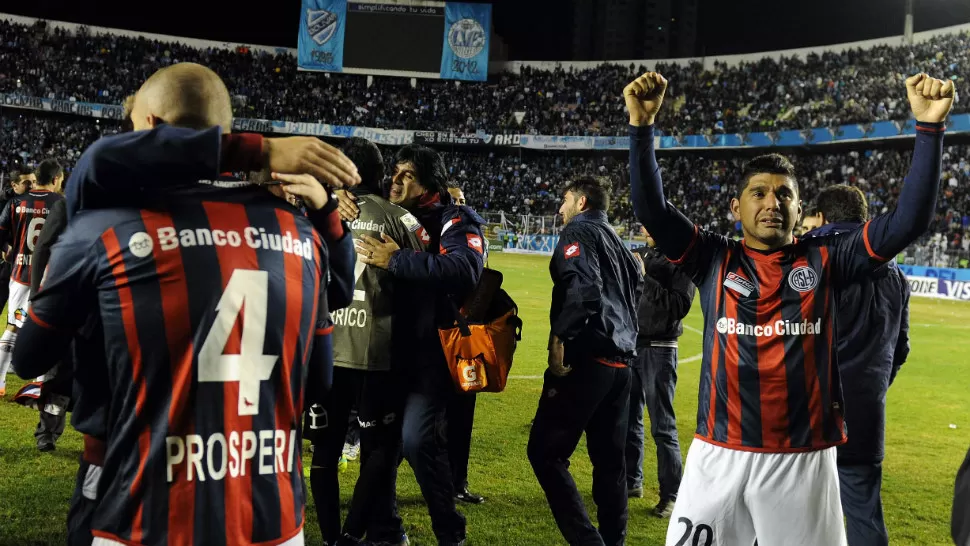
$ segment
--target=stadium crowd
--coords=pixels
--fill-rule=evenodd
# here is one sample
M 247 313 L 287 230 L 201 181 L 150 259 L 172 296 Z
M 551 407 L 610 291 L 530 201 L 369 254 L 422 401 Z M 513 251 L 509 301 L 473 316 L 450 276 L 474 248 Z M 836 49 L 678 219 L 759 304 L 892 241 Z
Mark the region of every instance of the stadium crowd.
M 565 154 L 561 152 L 453 152 L 443 153 L 449 172 L 449 181 L 463 188 L 470 205 L 492 220 L 501 211 L 515 224 L 525 215 L 552 216 L 556 214 L 562 187 L 571 178 L 581 174 L 600 174 L 618 182 L 610 215 L 618 224 L 629 225 L 635 222 L 629 200 L 625 160 L 622 156 Z M 35 166 L 40 158 L 54 157 L 69 170 L 85 148 L 100 136 L 116 133 L 120 128 L 115 122 L 74 117 L 32 115 L 7 108 L 0 116 L 0 171 L 7 173 L 23 166 Z M 820 189 L 835 184 L 850 184 L 864 190 L 873 215 L 884 212 L 893 207 L 911 158 L 911 152 L 888 149 L 834 153 L 808 153 L 792 156 L 798 172 L 803 201 L 810 204 Z M 738 227 L 724 203 L 744 159 L 713 159 L 695 155 L 678 155 L 659 158 L 666 176 L 672 183 L 671 201 L 704 228 L 730 235 L 738 234 Z M 970 239 L 964 235 L 970 224 L 970 146 L 948 146 L 943 158 L 943 187 L 931 233 L 947 250 L 968 252 Z M 523 231 L 554 228 L 551 221 L 539 228 L 527 228 Z M 392 158 L 394 154 L 385 151 L 385 157 Z
M 644 67 L 604 64 L 588 70 L 542 70 L 525 67 L 518 73 L 493 74 L 487 83 L 418 80 L 414 86 L 404 78 L 375 77 L 369 87 L 365 76 L 298 72 L 295 58 L 289 53 L 270 54 L 251 50 L 201 49 L 178 43 L 85 32 L 75 34 L 40 23 L 30 26 L 0 20 L 0 92 L 79 101 L 116 104 L 156 69 L 177 62 L 197 62 L 213 68 L 227 81 L 239 117 L 300 121 L 401 129 L 471 132 L 479 131 L 579 135 L 612 135 L 625 124 L 624 109 L 613 98 L 633 74 L 644 72 Z M 669 110 L 661 113 L 660 125 L 675 134 L 705 134 L 798 129 L 907 118 L 908 112 L 897 91 L 905 76 L 922 71 L 936 77 L 959 73 L 970 64 L 970 34 L 946 34 L 912 46 L 884 46 L 796 58 L 768 59 L 735 65 L 717 64 L 710 72 L 697 62 L 688 65 L 658 64 L 656 68 L 670 79 Z M 956 81 L 958 91 L 966 96 L 970 90 L 965 79 Z M 965 102 L 955 105 L 954 114 L 969 110 Z M 525 113 L 520 125 L 515 112 Z

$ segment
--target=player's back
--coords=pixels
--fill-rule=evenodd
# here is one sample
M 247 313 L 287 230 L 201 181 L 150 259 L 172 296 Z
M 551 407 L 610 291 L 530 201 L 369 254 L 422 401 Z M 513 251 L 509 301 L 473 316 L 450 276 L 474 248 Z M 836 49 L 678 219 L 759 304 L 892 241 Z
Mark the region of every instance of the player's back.
M 10 201 L 0 217 L 0 230 L 9 230 L 9 241 L 12 247 L 11 261 L 13 265 L 11 279 L 27 286 L 30 282 L 31 260 L 35 244 L 54 202 L 64 199 L 62 195 L 46 190 L 33 190 Z
M 102 499 L 94 520 L 94 534 L 131 544 L 278 544 L 297 535 L 303 525 L 304 495 L 302 479 L 300 423 L 303 407 L 303 386 L 318 313 L 325 309 L 326 250 L 307 219 L 289 205 L 257 188 L 211 191 L 200 197 L 180 197 L 154 210 L 109 210 L 80 213 L 72 227 L 67 245 L 87 236 L 89 261 L 103 323 L 112 394 Z

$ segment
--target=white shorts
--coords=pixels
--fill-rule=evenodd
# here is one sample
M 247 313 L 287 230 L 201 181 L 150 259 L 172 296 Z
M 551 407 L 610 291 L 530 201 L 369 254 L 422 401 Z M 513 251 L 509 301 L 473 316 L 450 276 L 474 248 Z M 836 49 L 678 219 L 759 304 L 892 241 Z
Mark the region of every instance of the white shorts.
M 14 325 L 19 328 L 23 327 L 24 322 L 29 306 L 29 286 L 28 286 L 12 280 L 9 283 L 9 293 L 7 305 L 8 319 L 8 324 Z
M 304 533 L 302 529 L 297 535 L 290 539 L 277 545 L 279 546 L 304 546 Z M 92 546 L 125 546 L 123 543 L 108 539 L 99 537 L 95 537 L 92 543 Z
M 797 453 L 762 453 L 733 450 L 694 439 L 688 451 L 684 474 L 666 535 L 666 546 L 690 545 L 707 546 L 752 546 L 757 538 L 758 546 L 847 546 L 840 496 L 835 447 L 813 452 Z

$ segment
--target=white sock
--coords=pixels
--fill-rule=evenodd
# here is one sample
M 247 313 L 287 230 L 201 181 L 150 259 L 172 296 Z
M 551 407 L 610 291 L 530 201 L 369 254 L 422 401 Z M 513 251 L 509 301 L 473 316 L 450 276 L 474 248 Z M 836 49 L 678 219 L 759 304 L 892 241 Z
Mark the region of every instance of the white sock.
M 0 335 L 0 386 L 5 386 L 5 377 L 10 366 L 12 357 L 12 353 L 17 336 L 17 334 L 6 329 L 1 337 Z

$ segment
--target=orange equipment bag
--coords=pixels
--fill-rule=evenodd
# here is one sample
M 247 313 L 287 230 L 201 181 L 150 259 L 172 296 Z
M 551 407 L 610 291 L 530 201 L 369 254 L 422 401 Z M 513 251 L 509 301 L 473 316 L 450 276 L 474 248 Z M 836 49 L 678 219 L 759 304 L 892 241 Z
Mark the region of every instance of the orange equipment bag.
M 484 269 L 479 284 L 461 310 L 454 308 L 456 319 L 451 327 L 439 329 L 439 335 L 446 360 L 455 385 L 461 392 L 502 392 L 505 388 L 517 343 L 521 340 L 522 322 L 518 315 L 517 305 L 501 287 L 503 276 L 499 271 Z

